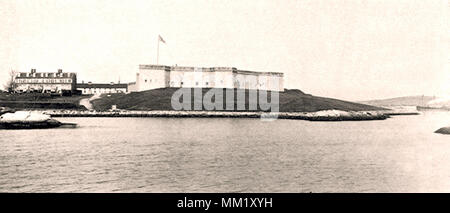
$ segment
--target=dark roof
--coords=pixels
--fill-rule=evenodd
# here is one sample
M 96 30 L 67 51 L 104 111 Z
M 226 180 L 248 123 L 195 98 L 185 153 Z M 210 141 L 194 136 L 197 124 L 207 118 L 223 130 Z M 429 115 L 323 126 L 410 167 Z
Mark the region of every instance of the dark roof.
M 77 84 L 77 88 L 126 88 L 129 86 L 126 84 L 107 84 L 89 83 L 80 83 L 82 84 Z

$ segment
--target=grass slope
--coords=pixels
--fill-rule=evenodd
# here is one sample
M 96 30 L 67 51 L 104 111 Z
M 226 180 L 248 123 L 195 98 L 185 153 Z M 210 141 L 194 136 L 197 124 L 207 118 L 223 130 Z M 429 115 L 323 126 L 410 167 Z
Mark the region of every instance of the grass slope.
M 32 93 L 18 94 L 0 93 L 0 106 L 7 107 L 15 109 L 79 109 L 83 110 L 86 107 L 78 105 L 81 99 L 89 97 L 84 95 L 62 96 L 52 96 L 49 94 Z
M 111 109 L 111 105 L 116 105 L 118 109 L 137 110 L 172 110 L 171 101 L 172 94 L 180 88 L 160 88 L 162 89 L 157 89 L 140 92 L 136 92 L 128 94 L 120 94 L 102 95 L 102 98 L 93 101 L 93 105 L 95 109 L 101 111 Z M 316 111 L 334 109 L 346 111 L 360 111 L 383 110 L 383 108 L 334 99 L 314 96 L 306 94 L 299 90 L 285 90 L 285 92 L 279 93 L 280 112 L 312 112 Z M 239 90 L 227 89 L 211 89 L 217 92 L 222 91 L 224 100 L 226 97 L 226 92 L 234 92 L 234 110 L 237 110 L 237 106 L 238 102 L 236 92 Z M 245 90 L 245 109 L 249 109 L 249 95 L 249 90 Z M 202 99 L 195 99 L 191 96 L 191 105 L 193 110 L 194 103 L 201 103 Z M 193 89 L 188 88 L 184 88 L 181 90 L 189 91 L 194 94 Z M 206 89 L 202 89 L 203 96 L 210 89 Z M 268 91 L 269 103 L 271 94 Z M 258 107 L 257 111 L 263 110 Z M 254 101 L 250 101 L 250 103 L 255 104 Z M 223 108 L 225 109 L 225 104 L 223 104 Z

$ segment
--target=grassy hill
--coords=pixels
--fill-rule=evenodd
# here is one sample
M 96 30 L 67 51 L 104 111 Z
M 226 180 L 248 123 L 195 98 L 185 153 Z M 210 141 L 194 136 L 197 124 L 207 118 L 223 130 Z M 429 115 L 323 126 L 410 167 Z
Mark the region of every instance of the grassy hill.
M 173 110 L 171 104 L 171 98 L 174 92 L 180 88 L 160 88 L 162 89 L 157 89 L 140 92 L 136 92 L 128 94 L 120 94 L 102 95 L 102 98 L 93 101 L 93 105 L 96 110 L 101 111 L 111 109 L 111 105 L 116 105 L 118 109 L 137 110 Z M 364 111 L 383 110 L 383 108 L 329 98 L 313 96 L 294 89 L 279 93 L 280 112 L 310 112 L 333 109 L 347 111 Z M 224 96 L 223 105 L 223 109 L 225 109 L 225 104 L 226 92 L 234 92 L 234 109 L 236 111 L 238 102 L 236 93 L 243 90 L 223 89 L 212 89 L 217 92 L 222 91 Z M 249 104 L 254 104 L 254 100 L 248 100 L 249 90 L 244 90 L 246 95 L 244 101 L 245 109 L 249 109 Z M 202 103 L 200 99 L 195 99 L 191 96 L 191 102 L 192 110 L 195 103 Z M 187 92 L 194 94 L 193 89 L 189 88 L 182 88 Z M 202 90 L 203 95 L 211 89 L 203 89 Z M 271 94 L 268 91 L 269 103 Z M 258 107 L 257 112 L 262 110 Z
M 84 106 L 80 106 L 78 102 L 82 99 L 90 96 L 79 95 L 67 96 L 52 96 L 49 94 L 34 93 L 14 94 L 4 93 L 0 93 L 0 107 L 7 107 L 15 109 L 75 109 L 84 110 L 85 108 Z
M 385 99 L 372 100 L 359 102 L 359 103 L 371 105 L 376 106 L 414 106 L 423 105 L 430 101 L 434 99 L 434 97 L 428 96 L 404 96 L 406 97 L 401 97 Z

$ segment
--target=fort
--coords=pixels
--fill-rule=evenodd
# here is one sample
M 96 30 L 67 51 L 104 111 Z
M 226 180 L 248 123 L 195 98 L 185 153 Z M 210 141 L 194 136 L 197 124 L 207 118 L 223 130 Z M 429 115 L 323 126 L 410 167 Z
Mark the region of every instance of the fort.
M 260 72 L 240 70 L 234 67 L 212 67 L 208 68 L 200 67 L 170 66 L 160 65 L 139 65 L 139 71 L 136 75 L 136 82 L 129 84 L 129 92 L 136 92 L 159 88 L 175 87 L 180 88 L 217 88 L 240 89 L 249 89 L 273 91 L 284 91 L 284 77 L 283 73 L 277 72 Z
M 234 67 L 212 67 L 208 68 L 202 67 L 172 66 L 160 65 L 139 65 L 138 73 L 136 73 L 136 81 L 125 84 L 115 83 L 94 83 L 90 82 L 86 83 L 77 83 L 77 73 L 72 73 L 63 72 L 61 68 L 56 72 L 36 72 L 36 69 L 31 69 L 31 72 L 24 72 L 18 73 L 14 80 L 16 85 L 14 91 L 18 93 L 26 93 L 35 92 L 40 93 L 73 94 L 93 94 L 138 92 L 160 88 L 214 88 L 237 89 L 277 91 L 281 92 L 284 91 L 284 74 L 279 72 L 260 72 L 241 70 Z

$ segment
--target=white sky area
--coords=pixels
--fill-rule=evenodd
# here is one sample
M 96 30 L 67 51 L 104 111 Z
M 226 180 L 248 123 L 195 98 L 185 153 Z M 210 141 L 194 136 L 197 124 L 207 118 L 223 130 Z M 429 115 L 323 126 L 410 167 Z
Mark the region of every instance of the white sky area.
M 26 72 L 35 67 L 38 72 L 55 71 L 60 68 L 68 72 L 77 72 L 79 81 L 102 83 L 114 81 L 128 82 L 134 81 L 139 64 L 156 64 L 158 33 L 164 38 L 167 44 L 160 44 L 160 64 L 186 66 L 231 66 L 246 70 L 280 72 L 285 73 L 285 87 L 289 89 L 296 88 L 313 95 L 331 97 L 349 100 L 364 100 L 413 95 L 431 95 L 442 96 L 450 94 L 450 2 L 433 0 L 396 0 L 346 1 L 242 0 L 228 1 L 224 0 L 146 1 L 107 1 L 91 0 L 87 1 L 9 0 L 0 0 L 0 85 L 5 84 L 10 69 Z

